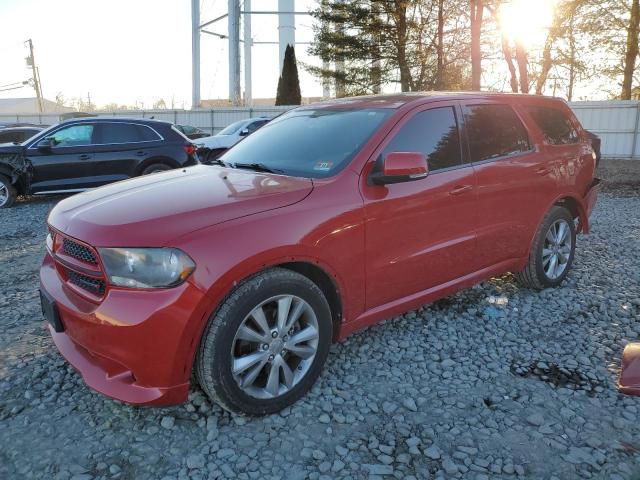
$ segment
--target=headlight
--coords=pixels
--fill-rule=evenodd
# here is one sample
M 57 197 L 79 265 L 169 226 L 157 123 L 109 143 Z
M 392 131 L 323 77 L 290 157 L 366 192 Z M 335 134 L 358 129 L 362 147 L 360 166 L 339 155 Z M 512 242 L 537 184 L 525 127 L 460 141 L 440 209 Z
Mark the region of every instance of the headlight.
M 191 258 L 180 250 L 172 248 L 99 248 L 99 252 L 110 283 L 117 286 L 133 288 L 160 288 L 176 286 L 183 282 L 195 268 L 195 264 Z

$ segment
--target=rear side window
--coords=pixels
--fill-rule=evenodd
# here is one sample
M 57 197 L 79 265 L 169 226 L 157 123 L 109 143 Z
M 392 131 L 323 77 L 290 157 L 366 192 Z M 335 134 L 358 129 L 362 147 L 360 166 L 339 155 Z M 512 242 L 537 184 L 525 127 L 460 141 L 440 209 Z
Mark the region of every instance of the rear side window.
M 460 165 L 461 159 L 458 124 L 452 106 L 427 110 L 419 113 L 405 123 L 384 150 L 383 155 L 393 152 L 420 152 L 426 154 L 430 171 L 434 171 Z
M 534 106 L 525 107 L 545 136 L 547 143 L 554 145 L 559 145 L 574 144 L 578 142 L 578 135 L 571 121 L 564 112 L 558 109 L 550 107 Z
M 469 145 L 471 161 L 482 161 L 527 151 L 531 148 L 526 129 L 512 108 L 507 105 L 472 105 L 465 108 L 465 124 Z
M 160 140 L 159 136 L 150 128 L 143 125 L 124 123 L 104 123 L 100 125 L 101 129 L 101 139 L 100 143 L 107 144 L 111 144 L 134 143 L 138 142 Z

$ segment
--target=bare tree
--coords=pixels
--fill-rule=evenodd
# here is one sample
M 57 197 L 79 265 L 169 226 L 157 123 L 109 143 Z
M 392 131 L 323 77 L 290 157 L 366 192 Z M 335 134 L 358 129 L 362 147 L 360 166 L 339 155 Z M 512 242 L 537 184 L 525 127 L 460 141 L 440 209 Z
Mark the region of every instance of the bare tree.
M 640 24 L 640 0 L 632 0 L 631 13 L 627 30 L 627 36 L 626 49 L 624 61 L 624 69 L 622 86 L 621 99 L 626 100 L 631 99 L 633 76 L 639 49 L 638 44 L 638 35 Z
M 484 0 L 470 0 L 470 10 L 471 46 L 472 82 L 472 90 L 481 90 L 482 61 L 481 40 L 484 7 Z

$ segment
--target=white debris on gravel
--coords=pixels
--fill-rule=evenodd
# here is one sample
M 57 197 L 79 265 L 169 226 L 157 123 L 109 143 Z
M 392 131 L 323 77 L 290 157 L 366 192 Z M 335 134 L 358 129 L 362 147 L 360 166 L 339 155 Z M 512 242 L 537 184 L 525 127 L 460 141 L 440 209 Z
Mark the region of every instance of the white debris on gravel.
M 592 235 L 579 237 L 574 270 L 561 288 L 539 292 L 519 288 L 509 274 L 371 328 L 333 346 L 323 375 L 308 395 L 283 413 L 261 418 L 236 417 L 224 412 L 194 386 L 187 404 L 166 409 L 136 408 L 117 403 L 89 390 L 75 371 L 60 357 L 43 326 L 38 299 L 38 269 L 44 251 L 45 217 L 56 200 L 21 200 L 14 208 L 0 211 L 0 460 L 0 478 L 13 479 L 239 479 L 430 478 L 633 479 L 640 473 L 640 430 L 638 426 L 640 398 L 620 396 L 615 387 L 623 346 L 640 337 L 640 194 L 614 191 L 601 196 L 592 218 Z

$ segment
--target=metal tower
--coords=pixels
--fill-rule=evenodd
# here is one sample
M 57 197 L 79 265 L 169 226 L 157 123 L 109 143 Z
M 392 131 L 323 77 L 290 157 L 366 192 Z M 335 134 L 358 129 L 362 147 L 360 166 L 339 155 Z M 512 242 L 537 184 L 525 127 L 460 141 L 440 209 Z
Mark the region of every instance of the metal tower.
M 251 0 L 244 0 L 244 9 L 240 9 L 240 0 L 228 0 L 228 8 L 227 13 L 207 22 L 200 23 L 200 0 L 191 0 L 192 24 L 192 108 L 199 108 L 201 99 L 200 94 L 200 34 L 204 33 L 223 39 L 228 39 L 229 49 L 229 99 L 233 105 L 240 105 L 242 101 L 240 78 L 240 43 L 243 42 L 244 70 L 244 102 L 247 106 L 252 104 L 252 71 L 251 66 L 252 46 L 259 44 L 279 44 L 279 71 L 281 72 L 286 48 L 289 44 L 294 46 L 300 43 L 295 41 L 295 15 L 309 15 L 309 12 L 295 12 L 295 0 L 278 0 L 278 11 L 254 11 L 251 7 Z M 253 15 L 278 15 L 278 42 L 272 41 L 265 41 L 257 42 L 253 41 L 251 33 L 251 19 Z M 209 27 L 227 18 L 228 34 L 211 31 Z M 240 23 L 241 15 L 243 20 L 243 38 L 240 40 Z

